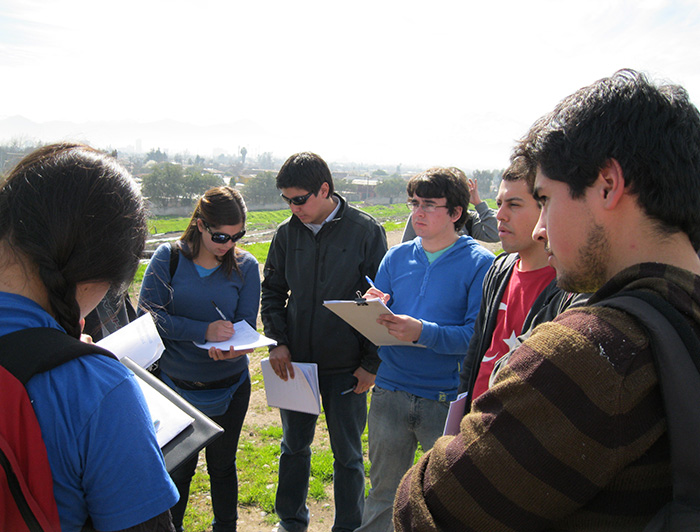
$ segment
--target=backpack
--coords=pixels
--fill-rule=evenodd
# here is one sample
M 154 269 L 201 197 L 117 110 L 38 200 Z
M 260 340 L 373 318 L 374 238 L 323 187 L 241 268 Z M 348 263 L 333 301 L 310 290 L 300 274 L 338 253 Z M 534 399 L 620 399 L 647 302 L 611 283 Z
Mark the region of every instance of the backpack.
M 698 409 L 700 402 L 700 341 L 689 325 L 685 317 L 669 303 L 656 294 L 644 291 L 631 291 L 620 293 L 596 304 L 621 310 L 638 319 L 647 331 L 651 341 L 655 364 L 663 399 L 670 445 L 673 488 L 673 499 L 658 512 L 645 528 L 643 532 L 687 532 L 700 530 L 700 459 L 698 455 L 700 448 L 700 413 Z
M 40 327 L 21 330 L 0 337 L 0 436 L 0 530 L 16 532 L 36 532 L 60 531 L 58 511 L 54 497 L 52 476 L 39 424 L 25 387 L 26 383 L 36 374 L 47 371 L 77 357 L 90 354 L 101 354 L 115 358 L 110 352 L 94 345 L 82 342 L 57 329 Z

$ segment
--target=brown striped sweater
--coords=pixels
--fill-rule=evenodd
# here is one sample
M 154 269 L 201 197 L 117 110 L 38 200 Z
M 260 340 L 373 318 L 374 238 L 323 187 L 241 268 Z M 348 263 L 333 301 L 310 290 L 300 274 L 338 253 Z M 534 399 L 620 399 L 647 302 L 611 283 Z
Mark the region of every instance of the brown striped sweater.
M 568 310 L 552 322 L 541 325 L 513 355 L 490 390 L 474 402 L 471 413 L 462 419 L 459 436 L 441 438 L 403 478 L 395 500 L 394 517 L 396 531 L 440 531 L 638 531 L 671 496 L 670 457 L 663 407 L 648 338 L 633 318 L 622 312 L 601 306 L 589 306 Z M 622 271 L 602 287 L 589 301 L 589 305 L 624 290 L 638 289 L 656 291 L 687 316 L 696 333 L 700 333 L 700 277 L 667 265 L 646 263 Z

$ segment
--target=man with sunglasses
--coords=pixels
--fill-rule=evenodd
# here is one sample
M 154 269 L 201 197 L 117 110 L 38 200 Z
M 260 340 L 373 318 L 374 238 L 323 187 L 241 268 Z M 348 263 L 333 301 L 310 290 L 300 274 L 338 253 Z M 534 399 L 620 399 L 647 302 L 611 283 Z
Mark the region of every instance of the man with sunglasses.
M 391 248 L 380 265 L 373 288 L 368 291 L 367 297 L 380 297 L 394 313 L 380 316 L 379 322 L 387 327 L 388 332 L 405 344 L 379 347 L 381 363 L 373 390 L 369 416 L 369 448 L 371 489 L 366 500 L 362 525 L 357 532 L 385 532 L 392 529 L 392 504 L 402 476 L 413 464 L 418 442 L 426 452 L 442 434 L 450 402 L 456 398 L 461 363 L 467 350 L 481 301 L 483 280 L 495 256 L 468 236 L 460 236 L 459 232 L 468 216 L 470 197 L 467 183 L 448 168 L 432 168 L 411 178 L 407 185 L 408 205 L 412 212 L 412 223 L 418 238 Z
M 383 227 L 370 216 L 351 206 L 333 190 L 333 180 L 328 166 L 317 154 L 303 152 L 291 156 L 280 169 L 276 181 L 282 197 L 290 206 L 293 215 L 279 226 L 273 238 L 264 270 L 261 313 L 266 335 L 278 342 L 270 352 L 270 365 L 281 379 L 295 378 L 292 362 L 315 362 L 318 366 L 320 390 L 334 458 L 335 532 L 355 530 L 360 524 L 364 499 L 364 471 L 361 437 L 366 422 L 367 408 L 366 392 L 372 386 L 379 363 L 377 348 L 345 322 L 322 305 L 326 299 L 354 299 L 368 288 L 365 276 L 373 277 L 387 249 L 386 236 Z M 306 502 L 310 469 L 310 449 L 318 416 L 289 410 L 280 409 L 283 431 L 275 508 L 280 520 L 280 531 L 301 532 L 309 527 L 309 511 Z

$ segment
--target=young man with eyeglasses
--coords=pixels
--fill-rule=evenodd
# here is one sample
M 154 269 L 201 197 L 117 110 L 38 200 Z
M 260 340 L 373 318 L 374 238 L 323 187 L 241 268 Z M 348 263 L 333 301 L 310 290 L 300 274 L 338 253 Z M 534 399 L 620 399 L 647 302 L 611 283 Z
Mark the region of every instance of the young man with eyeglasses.
M 369 449 L 371 489 L 365 502 L 362 525 L 357 532 L 392 530 L 392 506 L 396 490 L 403 475 L 412 466 L 418 442 L 425 451 L 442 435 L 450 401 L 456 398 L 461 363 L 467 350 L 480 304 L 483 279 L 495 256 L 468 236 L 460 236 L 459 231 L 468 215 L 469 193 L 466 183 L 447 168 L 432 168 L 411 178 L 407 186 L 413 225 L 418 238 L 391 248 L 380 265 L 373 287 L 367 292 L 366 297 L 380 297 L 394 313 L 383 315 L 379 320 L 395 338 L 406 344 L 379 347 L 382 362 L 377 373 L 369 414 Z
M 281 379 L 295 378 L 292 362 L 313 362 L 318 364 L 320 391 L 334 457 L 335 532 L 355 530 L 360 524 L 364 499 L 364 471 L 361 437 L 367 418 L 367 390 L 372 386 L 379 363 L 377 348 L 345 322 L 323 306 L 323 301 L 329 299 L 354 299 L 368 287 L 365 276 L 374 277 L 387 248 L 385 230 L 374 218 L 351 206 L 333 190 L 333 180 L 327 164 L 316 154 L 305 152 L 290 156 L 280 169 L 275 182 L 293 215 L 279 226 L 273 238 L 264 270 L 261 313 L 266 335 L 278 342 L 269 355 L 271 367 Z M 309 512 L 306 501 L 310 471 L 310 450 L 318 415 L 280 409 L 283 431 L 275 508 L 280 520 L 280 531 L 301 532 L 308 528 Z

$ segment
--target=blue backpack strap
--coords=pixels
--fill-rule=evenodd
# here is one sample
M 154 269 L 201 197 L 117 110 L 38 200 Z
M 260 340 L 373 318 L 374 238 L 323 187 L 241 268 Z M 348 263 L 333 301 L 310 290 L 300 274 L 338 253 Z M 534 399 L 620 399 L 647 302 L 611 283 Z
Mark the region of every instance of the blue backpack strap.
M 33 375 L 50 370 L 68 361 L 81 356 L 95 354 L 100 354 L 117 359 L 112 353 L 95 345 L 83 342 L 57 329 L 40 327 L 20 330 L 0 337 L 0 364 L 18 379 L 24 386 L 30 380 Z

